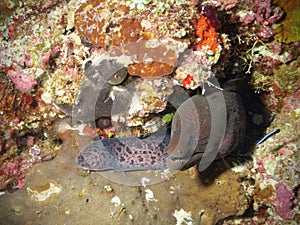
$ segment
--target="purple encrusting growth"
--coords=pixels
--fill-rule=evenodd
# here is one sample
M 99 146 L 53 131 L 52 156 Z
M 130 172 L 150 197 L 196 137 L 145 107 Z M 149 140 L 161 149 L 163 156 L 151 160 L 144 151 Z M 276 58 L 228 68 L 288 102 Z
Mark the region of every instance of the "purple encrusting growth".
M 209 19 L 211 26 L 217 30 L 218 29 L 221 27 L 221 23 L 218 18 L 217 15 L 215 7 L 211 5 L 201 5 L 199 8 L 199 10 L 203 16 L 204 16 Z
M 256 0 L 255 3 L 256 7 L 257 5 L 258 7 L 256 11 L 256 20 L 260 22 L 262 22 L 266 21 L 271 24 L 273 24 L 282 17 L 282 11 L 278 8 L 276 8 L 272 7 L 271 0 Z
M 271 0 L 255 0 L 255 2 L 250 1 L 252 2 L 247 3 L 247 7 L 249 8 L 249 11 L 240 18 L 240 21 L 246 24 L 250 24 L 252 23 L 257 24 L 256 33 L 259 37 L 266 39 L 273 37 L 276 33 L 272 26 L 272 25 L 276 23 L 281 19 L 283 15 L 283 11 L 279 7 L 275 7 L 271 5 Z
M 292 204 L 291 200 L 293 196 L 293 191 L 287 188 L 287 186 L 283 183 L 279 183 L 275 185 L 276 191 L 276 198 L 275 207 L 278 214 L 278 215 L 284 219 L 292 219 L 296 213 L 295 210 L 292 209 Z

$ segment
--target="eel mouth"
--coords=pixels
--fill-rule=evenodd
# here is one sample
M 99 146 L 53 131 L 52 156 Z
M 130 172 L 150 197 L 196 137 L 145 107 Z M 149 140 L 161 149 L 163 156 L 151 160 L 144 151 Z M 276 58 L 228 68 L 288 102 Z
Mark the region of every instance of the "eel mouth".
M 169 169 L 176 170 L 180 170 L 187 164 L 190 159 L 189 157 L 180 157 L 180 158 L 178 157 L 168 156 L 166 160 L 167 165 Z
M 166 161 L 167 163 L 168 168 L 174 170 L 184 170 L 195 165 L 200 161 L 203 156 L 204 152 L 195 152 L 197 153 L 193 153 L 189 158 L 188 156 L 182 157 L 175 157 L 171 155 L 167 157 Z

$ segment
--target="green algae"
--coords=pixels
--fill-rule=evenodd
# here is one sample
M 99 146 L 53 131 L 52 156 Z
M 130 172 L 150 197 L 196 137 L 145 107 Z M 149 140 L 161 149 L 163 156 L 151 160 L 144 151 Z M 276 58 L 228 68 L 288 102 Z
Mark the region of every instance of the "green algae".
M 295 91 L 299 89 L 299 82 L 298 82 L 300 78 L 300 64 L 299 59 L 296 61 L 294 61 L 290 64 L 285 64 L 281 65 L 279 69 L 274 71 L 275 80 L 276 80 L 282 90 L 287 92 L 291 92 Z
M 273 79 L 271 76 L 265 75 L 257 71 L 255 71 L 252 76 L 252 78 L 251 82 L 255 88 L 255 89 L 257 93 L 264 92 L 268 92 L 272 91 L 272 87 Z
M 299 1 L 289 0 L 288 1 L 284 0 L 275 0 L 274 3 L 275 4 L 279 5 L 285 12 L 285 19 L 281 22 L 281 26 L 277 28 L 277 35 L 275 35 L 275 39 L 281 42 L 288 43 L 290 43 L 295 42 L 300 40 L 300 30 L 299 26 L 300 16 L 300 3 Z
M 167 123 L 171 122 L 174 116 L 174 113 L 169 113 L 165 115 L 162 117 L 162 119 L 163 123 L 167 124 Z

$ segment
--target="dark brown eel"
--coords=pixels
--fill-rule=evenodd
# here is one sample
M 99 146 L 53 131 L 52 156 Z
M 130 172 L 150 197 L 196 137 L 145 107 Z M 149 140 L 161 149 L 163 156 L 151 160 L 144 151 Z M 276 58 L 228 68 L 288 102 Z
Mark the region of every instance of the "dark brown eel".
M 183 102 L 176 112 L 172 122 L 172 129 L 171 134 L 162 132 L 158 132 L 141 139 L 136 137 L 132 137 L 101 139 L 95 140 L 81 151 L 77 158 L 77 165 L 82 168 L 95 171 L 112 170 L 121 171 L 144 170 L 162 170 L 166 169 L 177 170 L 181 170 L 186 169 L 194 165 L 199 164 L 199 170 L 204 170 L 213 160 L 227 155 L 236 149 L 242 139 L 244 138 L 246 129 L 246 121 L 245 112 L 241 98 L 239 94 L 230 90 L 226 90 L 221 91 L 216 89 L 213 93 L 206 95 L 196 95 Z

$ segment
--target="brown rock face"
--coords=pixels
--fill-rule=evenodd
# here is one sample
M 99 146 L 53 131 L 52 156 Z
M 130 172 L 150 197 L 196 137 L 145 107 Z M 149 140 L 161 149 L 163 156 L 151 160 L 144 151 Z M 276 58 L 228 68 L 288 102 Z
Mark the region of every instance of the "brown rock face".
M 133 63 L 128 66 L 128 71 L 131 75 L 149 78 L 170 75 L 174 70 L 175 65 L 177 61 L 178 53 L 173 42 L 173 49 L 170 48 L 170 43 L 175 41 L 182 42 L 190 43 L 194 36 L 192 23 L 195 11 L 195 7 L 191 7 L 191 11 L 184 16 L 180 10 L 182 7 L 175 4 L 171 5 L 174 9 L 167 13 L 157 16 L 156 11 L 155 4 L 149 4 L 149 9 L 138 11 L 134 9 L 130 10 L 125 1 L 112 1 L 102 0 L 92 1 L 90 0 L 79 7 L 75 13 L 75 27 L 78 33 L 83 37 L 89 40 L 96 47 L 103 48 L 110 51 L 116 47 L 122 48 L 121 54 L 131 57 Z M 177 27 L 178 23 L 173 20 L 178 17 L 182 18 L 182 27 Z M 178 35 L 182 29 L 186 35 Z
M 171 74 L 173 72 L 174 68 L 172 65 L 164 63 L 156 62 L 152 62 L 148 64 L 146 63 L 139 63 L 133 64 L 128 66 L 128 73 L 135 76 L 146 77 L 153 77 L 153 78 Z

